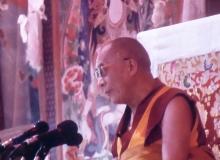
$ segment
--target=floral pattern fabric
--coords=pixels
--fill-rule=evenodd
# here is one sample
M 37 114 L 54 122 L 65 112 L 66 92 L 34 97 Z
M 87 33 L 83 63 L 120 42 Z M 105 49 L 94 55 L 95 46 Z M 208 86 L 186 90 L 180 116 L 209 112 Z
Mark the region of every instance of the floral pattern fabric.
M 170 86 L 180 88 L 187 91 L 189 95 L 191 95 L 197 102 L 197 107 L 199 111 L 203 125 L 204 125 L 205 131 L 207 137 L 207 141 L 209 146 L 212 150 L 217 160 L 220 160 L 220 52 L 216 52 L 212 53 L 209 53 L 205 55 L 189 58 L 176 60 L 171 62 L 159 65 L 159 76 L 162 81 L 166 84 Z

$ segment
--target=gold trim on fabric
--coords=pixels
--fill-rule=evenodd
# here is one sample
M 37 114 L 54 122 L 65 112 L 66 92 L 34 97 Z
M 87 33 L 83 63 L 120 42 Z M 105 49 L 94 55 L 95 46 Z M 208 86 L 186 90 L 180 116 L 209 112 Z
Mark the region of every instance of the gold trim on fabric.
M 149 117 L 151 111 L 157 99 L 166 92 L 170 89 L 169 87 L 165 86 L 159 90 L 153 97 L 146 108 L 146 109 L 134 132 L 131 138 L 128 146 L 127 149 L 139 145 L 143 145 L 145 141 L 146 136 L 145 135 L 147 129 Z M 120 156 L 122 147 L 122 143 L 120 137 L 118 137 L 117 140 L 117 151 L 119 158 Z M 143 124 L 145 124 L 145 127 L 143 127 Z

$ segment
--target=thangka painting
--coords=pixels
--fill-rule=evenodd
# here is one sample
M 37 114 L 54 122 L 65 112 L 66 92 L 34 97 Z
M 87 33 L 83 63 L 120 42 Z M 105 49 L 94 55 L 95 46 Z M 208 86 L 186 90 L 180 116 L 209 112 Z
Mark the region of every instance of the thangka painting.
M 112 105 L 104 98 L 98 95 L 93 78 L 93 74 L 92 67 L 95 56 L 94 52 L 97 46 L 107 40 L 122 36 L 136 37 L 138 31 L 150 28 L 152 24 L 150 19 L 153 7 L 151 1 L 127 1 L 115 0 L 107 1 L 99 0 L 95 1 L 81 0 L 66 0 L 61 2 L 61 6 L 60 11 L 62 40 L 61 44 L 62 48 L 62 97 L 63 119 L 72 119 L 78 124 L 79 130 L 83 137 L 83 140 L 79 148 L 75 147 L 65 147 L 63 154 L 64 159 L 72 160 L 79 159 L 96 159 L 105 160 L 112 159 L 111 151 L 111 145 L 116 131 L 116 127 L 124 110 L 125 105 Z M 140 20 L 138 17 L 142 15 Z

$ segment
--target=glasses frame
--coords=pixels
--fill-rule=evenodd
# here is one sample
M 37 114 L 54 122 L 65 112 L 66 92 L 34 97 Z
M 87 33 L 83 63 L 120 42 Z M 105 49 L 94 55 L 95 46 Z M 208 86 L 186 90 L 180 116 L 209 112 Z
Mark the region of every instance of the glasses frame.
M 103 78 L 106 74 L 105 68 L 111 65 L 114 65 L 112 64 L 105 64 L 107 65 L 102 64 L 100 65 L 94 69 L 94 76 L 98 81 L 99 78 Z M 130 59 L 131 58 L 123 58 L 123 61 L 126 61 Z

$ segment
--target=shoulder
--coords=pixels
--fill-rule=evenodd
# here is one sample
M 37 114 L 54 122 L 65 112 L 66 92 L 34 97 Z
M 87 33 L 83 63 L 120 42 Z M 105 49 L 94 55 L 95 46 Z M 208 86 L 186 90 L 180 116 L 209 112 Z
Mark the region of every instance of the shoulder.
M 189 104 L 186 99 L 182 96 L 177 95 L 172 98 L 167 104 L 162 121 L 162 137 L 163 157 L 169 157 L 166 159 L 172 159 L 172 157 L 176 157 L 173 159 L 184 159 L 187 157 L 190 144 L 190 140 L 191 130 L 193 126 L 193 115 Z
M 183 96 L 179 95 L 177 95 L 171 99 L 167 104 L 166 109 L 164 115 L 165 119 L 171 119 L 175 120 L 175 121 L 179 119 L 180 120 L 182 119 L 183 120 L 187 118 L 190 119 L 192 119 L 193 116 L 192 111 L 187 99 Z
M 185 104 L 186 107 L 187 105 L 189 109 L 190 108 L 192 112 L 194 112 L 195 104 L 195 100 L 191 99 L 193 98 L 189 96 L 186 91 L 176 88 L 170 88 L 167 92 L 160 97 L 159 102 L 161 105 L 165 107 L 165 109 L 169 106 L 175 104 L 174 106 L 176 107 L 180 106 L 177 104 Z
M 176 88 L 169 88 L 167 91 L 158 98 L 156 104 L 160 106 L 159 108 L 160 108 L 165 111 L 166 109 L 166 108 L 170 102 L 174 100 L 174 102 L 179 101 L 183 101 L 189 104 L 189 107 L 193 110 L 194 110 L 195 102 L 187 93 L 186 91 Z M 176 99 L 177 97 L 177 101 Z
M 161 103 L 164 107 L 164 116 L 168 116 L 170 117 L 169 119 L 173 117 L 173 118 L 177 118 L 180 119 L 181 117 L 182 116 L 186 118 L 194 119 L 195 115 L 195 109 L 196 111 L 195 105 L 195 101 L 184 91 L 180 89 L 176 88 L 170 88 L 168 92 L 161 97 Z

